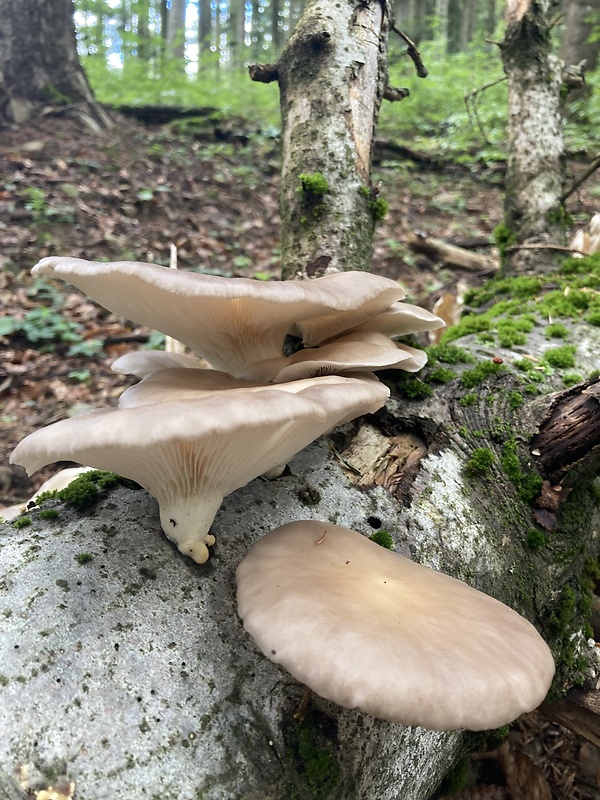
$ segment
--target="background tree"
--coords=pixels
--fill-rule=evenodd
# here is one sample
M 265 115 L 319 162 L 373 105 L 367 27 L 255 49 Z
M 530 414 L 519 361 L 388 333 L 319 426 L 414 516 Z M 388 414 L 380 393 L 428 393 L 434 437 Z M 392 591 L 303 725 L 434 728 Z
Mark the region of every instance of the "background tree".
M 87 80 L 79 62 L 73 18 L 73 0 L 25 0 L 18 4 L 5 0 L 0 0 L 0 15 L 3 21 L 0 37 L 0 120 L 5 123 L 20 123 L 46 104 L 67 107 L 89 126 L 95 128 L 109 126 L 109 117 L 95 101 Z
M 562 84 L 562 63 L 554 53 L 551 39 L 553 3 L 549 0 L 509 0 L 506 15 L 506 33 L 500 49 L 508 83 L 508 166 L 506 180 L 506 243 L 517 248 L 505 251 L 512 269 L 524 272 L 531 270 L 549 270 L 557 263 L 558 252 L 544 247 L 565 244 L 565 222 L 561 210 L 561 197 L 564 190 L 564 144 L 560 95 Z
M 598 63 L 598 56 L 600 45 L 600 0 L 570 0 L 565 6 L 565 29 L 562 46 L 562 57 L 566 65 L 577 64 L 585 59 L 586 63 L 585 68 L 589 73 L 594 70 Z

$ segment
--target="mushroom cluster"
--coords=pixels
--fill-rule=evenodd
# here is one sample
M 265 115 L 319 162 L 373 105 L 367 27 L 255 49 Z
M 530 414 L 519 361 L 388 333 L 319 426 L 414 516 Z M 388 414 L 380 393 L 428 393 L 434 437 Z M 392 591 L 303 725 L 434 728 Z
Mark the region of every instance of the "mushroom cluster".
M 538 706 L 546 696 L 554 674 L 554 662 L 550 650 L 533 626 L 509 607 L 462 582 L 393 553 L 352 530 L 319 521 L 300 521 L 281 526 L 255 543 L 237 568 L 238 610 L 246 628 L 264 654 L 324 698 L 390 721 L 442 731 L 463 728 L 478 730 L 501 727 Z
M 382 367 L 416 371 L 425 364 L 424 352 L 393 341 L 399 336 L 439 328 L 444 323 L 430 313 L 402 302 L 405 295 L 396 282 L 366 273 L 338 273 L 308 281 L 263 282 L 180 272 L 150 264 L 89 262 L 67 258 L 44 258 L 33 273 L 66 279 L 117 314 L 159 330 L 191 347 L 196 358 L 173 352 L 130 353 L 118 359 L 112 367 L 142 379 L 121 395 L 117 408 L 101 409 L 53 424 L 24 438 L 10 457 L 30 473 L 53 461 L 71 460 L 95 468 L 115 471 L 145 487 L 158 500 L 162 529 L 184 554 L 203 564 L 215 539 L 209 530 L 223 498 L 259 475 L 274 473 L 311 441 L 341 424 L 382 407 L 390 392 L 372 373 Z M 324 698 L 394 722 L 443 730 L 459 728 L 482 729 L 503 725 L 542 702 L 555 670 L 550 652 L 531 624 L 503 604 L 458 581 L 385 550 L 358 533 L 325 522 L 292 522 L 266 535 L 252 547 L 237 569 L 238 609 L 245 626 L 263 652 Z M 283 352 L 287 335 L 296 336 L 301 348 L 291 354 Z
M 209 530 L 223 498 L 261 474 L 271 474 L 314 440 L 339 425 L 382 407 L 390 392 L 373 374 L 374 369 L 393 368 L 415 371 L 425 365 L 425 352 L 393 341 L 398 336 L 442 327 L 444 322 L 431 313 L 403 302 L 404 292 L 397 282 L 365 272 L 336 273 L 307 281 L 265 282 L 250 279 L 217 277 L 135 262 L 88 262 L 80 259 L 49 257 L 34 267 L 33 274 L 61 278 L 75 285 L 112 312 L 161 331 L 189 346 L 199 358 L 164 352 L 131 353 L 118 359 L 112 367 L 143 379 L 121 395 L 118 408 L 101 409 L 53 424 L 26 437 L 15 449 L 10 460 L 25 467 L 29 474 L 52 462 L 70 460 L 98 469 L 112 470 L 139 483 L 158 500 L 162 529 L 181 551 L 199 563 L 204 563 L 215 540 Z M 287 335 L 299 338 L 301 349 L 290 355 L 283 355 Z

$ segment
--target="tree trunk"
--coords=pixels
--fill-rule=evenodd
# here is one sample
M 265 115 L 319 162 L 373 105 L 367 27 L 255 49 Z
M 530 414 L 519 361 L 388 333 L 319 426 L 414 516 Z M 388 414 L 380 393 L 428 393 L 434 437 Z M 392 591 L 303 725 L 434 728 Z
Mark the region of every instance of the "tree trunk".
M 447 49 L 449 26 L 449 8 L 450 4 L 449 0 L 436 0 L 435 11 L 436 22 L 437 28 L 437 32 L 440 38 L 444 43 Z
M 565 15 L 565 31 L 562 46 L 562 57 L 566 65 L 576 65 L 585 59 L 586 63 L 585 67 L 586 71 L 593 71 L 598 63 L 598 55 L 600 47 L 600 42 L 596 36 L 594 41 L 589 41 L 600 20 L 600 0 L 571 0 L 566 4 Z
M 272 44 L 276 54 L 279 54 L 283 45 L 284 39 L 281 14 L 282 10 L 280 0 L 271 0 L 270 5 L 271 27 Z
M 231 65 L 237 68 L 243 67 L 244 61 L 244 55 L 245 51 L 244 40 L 245 4 L 238 5 L 232 5 L 230 9 L 228 29 L 227 34 Z
M 149 12 L 150 14 L 149 0 L 137 0 L 134 7 L 136 16 L 137 52 L 137 57 L 145 61 L 149 61 L 150 55 Z
M 476 4 L 475 0 L 467 0 L 462 4 L 462 13 L 460 14 L 459 37 L 459 50 L 463 52 L 467 50 L 473 35 L 473 31 L 476 19 Z
M 167 52 L 176 67 L 182 71 L 185 69 L 185 47 L 186 31 L 185 22 L 186 0 L 172 0 L 167 19 Z
M 45 106 L 59 106 L 80 118 L 87 126 L 96 131 L 110 125 L 110 118 L 95 101 L 78 58 L 71 0 L 24 0 L 17 4 L 9 0 L 0 0 L 0 17 L 3 21 L 0 36 L 0 124 L 24 123 L 35 111 Z
M 210 53 L 212 30 L 211 5 L 210 0 L 200 0 L 199 7 L 198 32 L 198 44 L 199 48 L 198 55 L 198 78 L 204 80 L 204 76 L 202 59 Z
M 564 145 L 560 99 L 562 80 L 562 62 L 551 52 L 551 0 L 510 0 L 507 9 L 507 27 L 501 50 L 504 68 L 508 79 L 508 145 L 509 155 L 506 182 L 505 216 L 506 234 L 505 266 L 514 272 L 549 271 L 555 267 L 560 254 L 547 246 L 565 244 L 565 218 L 560 198 L 564 190 Z
M 374 129 L 385 85 L 388 19 L 388 7 L 377 3 L 366 5 L 346 1 L 333 9 L 327 0 L 313 0 L 307 6 L 277 65 L 267 77 L 257 68 L 251 72 L 255 79 L 279 79 L 282 120 L 283 156 L 280 195 L 283 277 L 309 277 L 340 269 L 366 270 L 370 265 L 373 230 L 381 205 L 370 179 L 371 157 Z
M 488 37 L 490 37 L 494 34 L 497 20 L 496 16 L 497 10 L 496 4 L 496 0 L 487 0 L 487 11 L 486 18 L 485 31 Z

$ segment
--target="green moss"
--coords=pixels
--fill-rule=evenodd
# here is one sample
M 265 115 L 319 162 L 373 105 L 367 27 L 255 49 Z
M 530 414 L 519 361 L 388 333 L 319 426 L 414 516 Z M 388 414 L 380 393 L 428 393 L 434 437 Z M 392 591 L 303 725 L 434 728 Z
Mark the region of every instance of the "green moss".
M 568 387 L 580 383 L 584 380 L 583 376 L 578 373 L 565 373 L 562 378 L 564 385 Z
M 300 181 L 300 185 L 297 190 L 300 193 L 304 196 L 318 197 L 322 198 L 325 194 L 329 192 L 329 185 L 327 180 L 322 173 L 318 172 L 313 173 L 302 173 L 299 177 Z
M 459 402 L 460 406 L 465 407 L 476 405 L 478 402 L 478 395 L 474 393 L 469 393 L 462 397 Z
M 21 516 L 13 521 L 13 527 L 17 529 L 21 529 L 27 527 L 31 525 L 31 519 L 26 516 Z
M 59 512 L 55 509 L 42 509 L 39 513 L 39 518 L 48 520 L 55 519 L 59 516 Z
M 378 197 L 371 203 L 369 207 L 373 216 L 374 221 L 377 222 L 382 220 L 386 217 L 389 210 L 389 204 L 384 198 Z
M 461 363 L 474 363 L 475 359 L 469 352 L 459 346 L 447 344 L 440 344 L 431 346 L 426 348 L 426 352 L 428 357 L 428 363 L 432 366 L 439 362 L 455 365 Z
M 497 324 L 496 328 L 499 342 L 502 347 L 511 348 L 517 345 L 522 345 L 526 343 L 526 334 L 533 330 L 535 324 L 528 315 L 522 315 L 516 318 L 508 318 L 500 320 Z
M 378 530 L 369 536 L 369 539 L 373 541 L 377 544 L 389 550 L 394 550 L 394 541 L 391 535 L 385 530 Z
M 117 485 L 120 480 L 119 476 L 114 473 L 103 471 L 90 471 L 81 474 L 65 488 L 55 494 L 64 502 L 80 510 L 88 508 L 96 503 L 100 496 L 106 493 L 108 489 Z
M 493 237 L 498 247 L 501 265 L 505 262 L 507 248 L 516 244 L 517 240 L 516 236 L 508 227 L 504 221 L 494 228 L 493 233 Z
M 595 308 L 583 316 L 585 321 L 594 326 L 600 326 L 600 308 Z
M 564 324 L 560 323 L 552 323 L 547 325 L 544 331 L 544 334 L 547 339 L 555 338 L 566 339 L 569 333 L 568 328 Z
M 374 222 L 377 222 L 383 220 L 387 214 L 389 209 L 389 205 L 387 201 L 380 197 L 378 198 L 377 189 L 364 185 L 359 188 L 359 192 L 366 198 L 367 203 L 367 207 L 373 218 Z
M 445 776 L 441 783 L 436 796 L 446 796 L 455 794 L 465 787 L 470 774 L 470 760 L 466 757 L 462 757 L 455 765 Z
M 546 533 L 537 529 L 532 528 L 528 530 L 525 538 L 525 542 L 528 548 L 533 551 L 537 551 L 548 544 L 548 537 Z
M 467 335 L 488 331 L 491 327 L 492 323 L 488 316 L 484 315 L 467 315 L 462 318 L 460 322 L 448 329 L 443 336 L 443 343 L 446 344 Z
M 467 462 L 465 466 L 465 473 L 473 477 L 480 477 L 487 473 L 495 460 L 493 452 L 487 448 L 476 448 Z
M 428 374 L 426 378 L 427 382 L 444 384 L 449 382 L 455 377 L 455 373 L 450 368 L 439 367 L 434 369 Z
M 575 366 L 575 359 L 576 347 L 572 345 L 564 345 L 564 346 L 547 350 L 544 354 L 544 360 L 553 367 L 563 369 L 571 368 Z
M 495 376 L 506 369 L 504 365 L 495 363 L 492 360 L 480 362 L 476 367 L 463 373 L 461 377 L 461 383 L 466 388 L 474 388 L 491 376 Z
M 523 395 L 519 392 L 515 390 L 509 391 L 508 400 L 508 404 L 510 409 L 515 410 L 517 409 L 523 404 L 524 400 Z
M 76 561 L 77 559 L 78 563 L 82 565 L 88 563 L 93 560 L 93 558 L 92 554 L 88 553 L 81 553 L 76 556 Z
M 433 391 L 429 385 L 414 376 L 407 376 L 398 386 L 401 393 L 408 399 L 422 399 L 432 395 Z
M 305 780 L 310 796 L 314 800 L 326 800 L 334 790 L 339 781 L 339 767 L 333 755 L 326 746 L 313 721 L 312 713 L 308 712 L 303 721 L 296 727 L 296 747 L 300 770 Z
M 529 504 L 533 502 L 539 495 L 541 491 L 543 482 L 541 477 L 530 466 L 527 471 L 523 468 L 519 459 L 517 443 L 513 437 L 509 437 L 504 443 L 502 451 L 501 462 L 503 469 L 517 490 L 519 497 L 525 502 Z

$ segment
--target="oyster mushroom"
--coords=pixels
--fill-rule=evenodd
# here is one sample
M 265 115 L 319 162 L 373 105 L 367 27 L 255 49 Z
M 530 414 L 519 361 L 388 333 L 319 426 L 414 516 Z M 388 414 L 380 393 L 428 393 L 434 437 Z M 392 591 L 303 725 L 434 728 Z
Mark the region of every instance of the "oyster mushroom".
M 390 392 L 378 381 L 339 377 L 336 383 L 309 385 L 295 393 L 278 388 L 266 388 L 261 391 L 223 391 L 189 399 L 180 399 L 116 409 L 99 410 L 61 421 L 30 434 L 13 451 L 10 461 L 25 467 L 29 474 L 51 462 L 71 460 L 99 469 L 114 471 L 139 483 L 158 500 L 162 529 L 181 551 L 200 564 L 209 558 L 208 547 L 216 541 L 209 531 L 223 498 L 259 475 L 288 460 L 315 439 L 341 422 L 382 407 Z
M 329 337 L 359 324 L 389 307 L 404 296 L 404 291 L 395 281 L 365 272 L 341 272 L 306 281 L 266 282 L 241 278 L 226 278 L 171 269 L 152 264 L 132 262 L 90 262 L 73 258 L 49 257 L 41 260 L 32 270 L 33 275 L 60 278 L 71 283 L 113 312 L 163 332 L 184 343 L 207 360 L 212 367 L 239 376 L 254 363 L 280 357 L 286 334 L 295 323 L 320 317 L 331 321 Z
M 464 583 L 387 550 L 353 530 L 318 521 L 297 521 L 277 528 L 254 544 L 237 569 L 238 609 L 245 627 L 264 654 L 324 698 L 393 722 L 439 730 L 460 729 L 482 730 L 500 727 L 540 704 L 546 696 L 555 670 L 550 650 L 532 625 L 509 607 Z

